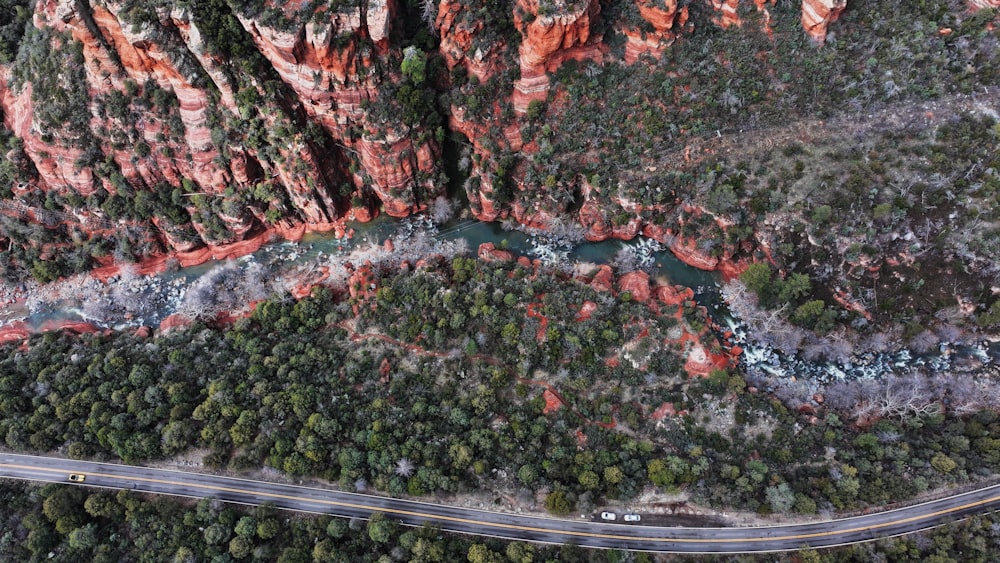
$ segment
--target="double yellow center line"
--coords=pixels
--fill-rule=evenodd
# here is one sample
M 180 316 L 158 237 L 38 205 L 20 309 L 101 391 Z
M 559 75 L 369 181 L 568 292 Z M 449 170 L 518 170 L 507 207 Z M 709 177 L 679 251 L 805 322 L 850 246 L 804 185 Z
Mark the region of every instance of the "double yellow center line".
M 493 522 L 393 508 L 325 499 L 319 499 L 278 493 L 143 477 L 131 477 L 98 473 L 86 473 L 90 476 L 116 480 L 133 481 L 249 495 L 266 498 L 305 502 L 440 521 L 526 532 L 626 541 L 644 541 L 664 543 L 709 544 L 751 542 L 776 542 L 802 540 L 836 536 L 844 536 L 858 532 L 871 531 L 898 525 L 927 520 L 1000 501 L 1000 495 L 948 508 L 894 520 L 849 528 L 808 533 L 771 536 L 764 535 L 767 531 L 778 532 L 782 527 L 756 527 L 738 528 L 748 532 L 757 531 L 763 535 L 735 538 L 687 538 L 634 536 L 569 530 Z M 60 474 L 66 474 L 66 470 L 0 463 L 0 468 L 4 467 Z M 659 528 L 637 526 L 630 528 L 638 532 Z M 274 484 L 279 486 L 292 487 L 292 485 Z M 837 522 L 828 520 L 827 524 Z

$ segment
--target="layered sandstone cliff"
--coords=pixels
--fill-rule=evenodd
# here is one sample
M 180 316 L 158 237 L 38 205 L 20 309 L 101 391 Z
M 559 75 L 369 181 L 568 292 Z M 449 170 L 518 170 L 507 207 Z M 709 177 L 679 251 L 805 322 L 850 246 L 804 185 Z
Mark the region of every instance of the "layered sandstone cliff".
M 808 35 L 817 43 L 823 43 L 826 37 L 828 26 L 834 22 L 846 8 L 847 0 L 803 0 L 802 7 L 802 25 Z
M 517 0 L 514 12 L 514 22 L 522 38 L 518 53 L 519 57 L 520 77 L 514 84 L 513 104 L 516 112 L 525 113 L 531 101 L 544 101 L 549 92 L 550 84 L 547 72 L 554 72 L 565 60 L 600 60 L 602 52 L 601 37 L 591 34 L 601 9 L 599 0 Z
M 679 33 L 690 31 L 688 6 L 679 6 L 676 0 L 664 0 L 662 7 L 652 0 L 635 0 L 635 4 L 643 20 L 653 31 L 645 31 L 639 28 L 627 27 L 622 31 L 626 37 L 624 60 L 626 64 L 632 64 L 643 56 L 649 56 L 657 60 L 661 57 L 663 53 L 673 42 Z
M 382 90 L 396 88 L 401 81 L 397 68 L 384 66 L 399 55 L 388 39 L 397 16 L 395 0 L 374 1 L 331 13 L 322 7 L 309 14 L 298 2 L 283 7 L 285 25 L 280 31 L 237 11 L 223 16 L 237 19 L 245 34 L 220 47 L 217 29 L 205 29 L 204 5 L 186 8 L 153 2 L 148 13 L 129 3 L 110 1 L 90 4 L 74 0 L 38 1 L 26 42 L 45 58 L 17 69 L 17 79 L 8 87 L 13 68 L 0 67 L 0 107 L 5 127 L 20 139 L 38 177 L 20 186 L 23 192 L 57 193 L 63 199 L 122 196 L 174 190 L 172 221 L 164 221 L 156 208 L 140 227 L 157 232 L 166 246 L 185 251 L 205 241 L 215 244 L 239 240 L 256 227 L 281 219 L 324 230 L 354 206 L 361 206 L 353 216 L 370 217 L 369 206 L 378 202 L 391 215 L 402 216 L 421 209 L 444 188 L 439 176 L 440 151 L 434 138 L 401 122 L 391 99 L 379 99 Z M 101 208 L 70 211 L 113 221 Z M 241 58 L 222 57 L 228 50 L 241 53 Z M 212 9 L 228 10 L 226 3 L 216 2 Z

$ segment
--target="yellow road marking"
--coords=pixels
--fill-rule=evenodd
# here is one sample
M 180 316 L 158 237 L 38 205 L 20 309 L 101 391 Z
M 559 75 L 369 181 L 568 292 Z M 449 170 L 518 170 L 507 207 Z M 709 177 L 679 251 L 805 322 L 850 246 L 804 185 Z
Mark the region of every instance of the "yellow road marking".
M 87 475 L 118 480 L 128 480 L 220 491 L 323 504 L 335 506 L 423 518 L 521 531 L 560 534 L 583 537 L 618 540 L 689 543 L 721 543 L 787 541 L 848 534 L 928 519 L 974 507 L 985 505 L 1000 500 L 1000 496 L 995 496 L 990 498 L 932 512 L 891 521 L 847 529 L 769 537 L 726 538 L 710 539 L 630 536 L 543 528 L 502 523 L 496 523 L 457 517 L 430 514 L 428 513 L 323 499 L 314 499 L 284 494 L 208 485 L 142 477 L 132 477 L 99 473 L 86 473 Z M 7 467 L 52 473 L 67 474 L 66 470 L 0 463 L 0 467 Z M 773 530 L 777 528 L 750 528 L 744 530 Z M 634 527 L 636 531 L 641 531 L 642 527 Z M 280 486 L 291 486 L 277 483 L 273 484 Z

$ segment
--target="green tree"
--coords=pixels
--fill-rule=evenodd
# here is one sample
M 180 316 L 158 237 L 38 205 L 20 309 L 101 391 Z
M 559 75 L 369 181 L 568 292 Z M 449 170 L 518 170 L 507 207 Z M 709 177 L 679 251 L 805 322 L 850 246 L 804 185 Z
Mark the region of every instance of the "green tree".
M 930 462 L 933 468 L 942 473 L 949 474 L 957 468 L 957 463 L 951 458 L 945 454 L 939 452 L 932 457 Z
M 525 464 L 519 468 L 517 475 L 519 480 L 526 485 L 532 485 L 536 481 L 538 476 L 537 471 L 533 465 Z
M 809 295 L 811 291 L 811 282 L 808 274 L 798 273 L 793 273 L 786 279 L 782 283 L 779 290 L 779 299 L 784 302 L 790 302 Z
M 774 511 L 780 513 L 786 513 L 791 509 L 795 501 L 795 497 L 794 493 L 785 481 L 775 486 L 768 487 L 765 491 L 765 495 L 768 502 Z
M 832 318 L 827 319 L 828 315 L 825 309 L 825 303 L 821 300 L 812 300 L 803 304 L 796 308 L 792 315 L 793 322 L 807 328 L 814 328 L 821 331 L 832 326 Z
M 377 543 L 383 544 L 388 543 L 392 536 L 394 529 L 394 523 L 386 518 L 385 513 L 374 513 L 368 521 L 367 528 L 370 539 Z
M 404 49 L 404 56 L 400 69 L 404 77 L 409 78 L 412 83 L 420 86 L 425 80 L 427 61 L 427 57 L 425 53 L 419 49 L 413 46 L 409 46 Z
M 203 533 L 205 541 L 210 545 L 216 545 L 221 544 L 229 540 L 230 532 L 227 526 L 220 523 L 216 523 L 206 527 Z
M 768 264 L 757 262 L 749 265 L 745 271 L 740 275 L 740 279 L 749 290 L 755 292 L 759 297 L 766 294 L 770 287 L 772 278 L 771 268 Z
M 277 519 L 269 517 L 260 522 L 257 526 L 257 535 L 262 539 L 270 539 L 276 536 L 280 530 L 280 526 Z
M 666 465 L 662 459 L 654 459 L 647 462 L 647 476 L 654 485 L 659 486 L 666 486 L 672 484 L 674 479 L 673 475 L 669 473 L 666 468 Z
M 545 499 L 545 508 L 551 513 L 558 516 L 564 516 L 569 514 L 574 508 L 574 504 L 565 491 L 560 489 L 550 492 Z
M 511 563 L 533 563 L 535 554 L 535 548 L 530 544 L 518 541 L 513 541 L 507 545 L 506 554 Z
M 84 508 L 87 513 L 94 517 L 100 517 L 117 520 L 122 516 L 122 508 L 109 493 L 97 492 L 88 496 L 84 503 Z
M 229 552 L 235 559 L 243 559 L 248 557 L 253 553 L 254 547 L 252 539 L 248 537 L 238 535 L 230 540 L 229 547 Z
M 814 209 L 812 215 L 812 222 L 817 226 L 825 224 L 830 218 L 832 214 L 832 208 L 828 205 L 821 205 Z
M 594 490 L 598 488 L 599 484 L 599 477 L 595 471 L 587 470 L 580 473 L 578 480 L 582 487 L 587 490 Z
M 520 334 L 520 328 L 515 322 L 509 322 L 502 328 L 501 335 L 505 343 L 509 345 L 513 345 L 517 344 Z
M 504 561 L 501 555 L 491 550 L 486 544 L 477 543 L 470 546 L 467 553 L 467 558 L 470 563 L 503 563 Z
M 256 534 L 257 528 L 256 520 L 250 516 L 242 516 L 237 522 L 236 526 L 234 527 L 234 531 L 238 536 L 245 537 L 252 537 Z
M 74 529 L 69 535 L 68 540 L 71 548 L 76 549 L 89 550 L 96 546 L 98 541 L 96 524 L 90 524 Z
M 624 473 L 619 466 L 609 466 L 604 468 L 604 481 L 610 484 L 618 484 L 622 482 L 624 478 Z

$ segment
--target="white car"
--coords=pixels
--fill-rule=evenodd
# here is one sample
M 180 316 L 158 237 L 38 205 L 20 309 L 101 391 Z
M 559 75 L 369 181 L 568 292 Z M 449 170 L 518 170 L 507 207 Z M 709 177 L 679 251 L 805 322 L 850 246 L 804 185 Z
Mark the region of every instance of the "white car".
M 601 513 L 601 519 L 604 520 L 611 521 L 615 521 L 617 517 L 615 513 L 613 512 L 608 512 L 606 511 Z
M 625 514 L 623 518 L 624 522 L 637 522 L 641 521 L 641 516 L 638 514 Z

